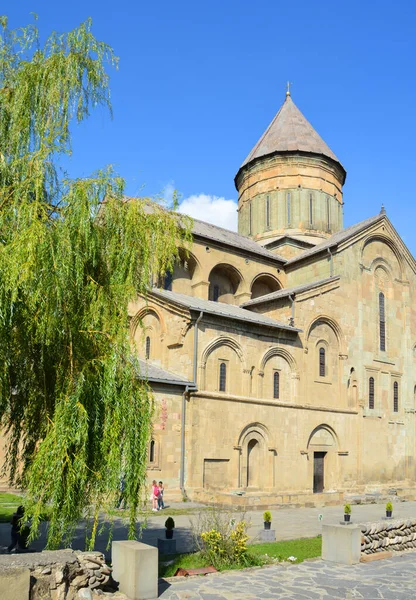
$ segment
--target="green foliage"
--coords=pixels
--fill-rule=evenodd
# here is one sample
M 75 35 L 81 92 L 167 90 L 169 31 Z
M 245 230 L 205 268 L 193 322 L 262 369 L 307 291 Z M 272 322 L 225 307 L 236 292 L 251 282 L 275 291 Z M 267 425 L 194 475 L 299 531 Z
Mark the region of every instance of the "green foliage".
M 347 503 L 347 504 L 344 505 L 344 514 L 351 514 L 351 505 Z
M 195 546 L 206 560 L 207 564 L 212 564 L 216 569 L 231 568 L 234 566 L 243 565 L 248 566 L 251 564 L 247 545 L 248 538 L 247 533 L 248 524 L 244 519 L 242 515 L 237 515 L 233 513 L 225 511 L 220 511 L 214 507 L 199 513 L 197 520 L 191 521 L 191 528 Z
M 263 520 L 268 523 L 272 521 L 272 516 L 270 511 L 265 511 L 263 514 Z
M 393 511 L 393 506 L 391 502 L 387 502 L 386 505 L 386 511 Z
M 173 530 L 175 527 L 175 523 L 173 518 L 169 516 L 165 522 L 165 526 L 167 530 Z
M 63 540 L 68 544 L 78 520 L 85 517 L 91 521 L 87 546 L 93 548 L 100 510 L 115 506 L 122 476 L 125 481 L 125 498 L 129 508 L 129 538 L 135 537 L 137 508 L 145 485 L 145 468 L 152 413 L 152 396 L 145 382 L 140 379 L 127 332 L 129 302 L 140 294 L 145 296 L 151 279 L 172 269 L 179 247 L 189 240 L 187 219 L 178 219 L 162 207 L 144 200 L 127 202 L 123 195 L 124 182 L 108 168 L 86 179 L 60 178 L 57 163 L 61 154 L 71 152 L 70 122 L 81 122 L 97 104 L 110 108 L 107 67 L 118 64 L 111 48 L 93 37 L 90 20 L 65 35 L 51 34 L 42 48 L 35 25 L 10 31 L 5 17 L 0 19 L 0 417 L 0 425 L 7 433 L 6 469 L 12 484 L 26 487 L 25 515 L 32 520 L 31 539 L 39 533 L 39 524 L 46 507 L 52 505 L 47 547 L 56 547 Z

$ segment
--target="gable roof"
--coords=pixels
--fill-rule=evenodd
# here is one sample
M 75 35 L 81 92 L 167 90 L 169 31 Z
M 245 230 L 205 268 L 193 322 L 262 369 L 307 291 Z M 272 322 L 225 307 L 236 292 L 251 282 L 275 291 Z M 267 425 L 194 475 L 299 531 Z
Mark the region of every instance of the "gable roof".
M 252 312 L 238 306 L 201 299 L 170 291 L 153 288 L 149 294 L 177 305 L 185 307 L 192 311 L 203 312 L 223 318 L 250 323 L 259 326 L 290 331 L 296 333 L 300 332 L 301 330 L 286 324 L 280 322 L 270 317 L 257 313 Z
M 172 373 L 166 370 L 152 364 L 147 361 L 141 359 L 137 359 L 138 367 L 139 365 L 140 375 L 147 379 L 147 381 L 157 383 L 162 383 L 174 385 L 178 385 L 184 387 L 188 385 L 192 385 L 192 382 L 188 381 L 182 377 Z
M 241 306 L 245 308 L 282 298 L 316 288 L 331 282 L 340 280 L 338 276 L 328 278 L 309 283 L 303 284 L 290 288 L 285 288 L 265 295 L 251 300 L 244 303 Z
M 300 151 L 322 155 L 331 159 L 339 164 L 343 169 L 342 165 L 336 156 L 304 116 L 294 103 L 290 95 L 287 95 L 285 101 L 272 121 L 269 126 L 240 167 L 241 168 L 256 159 L 278 152 L 293 152 Z
M 286 259 L 270 251 L 251 239 L 241 235 L 236 232 L 205 222 L 193 218 L 193 227 L 192 232 L 194 236 L 215 241 L 229 246 L 235 248 L 261 256 L 283 264 L 287 262 Z
M 385 218 L 385 213 L 380 213 L 376 215 L 349 227 L 334 234 L 329 238 L 323 242 L 290 259 L 286 264 L 289 266 L 309 257 L 336 246 L 364 230 L 369 226 Z

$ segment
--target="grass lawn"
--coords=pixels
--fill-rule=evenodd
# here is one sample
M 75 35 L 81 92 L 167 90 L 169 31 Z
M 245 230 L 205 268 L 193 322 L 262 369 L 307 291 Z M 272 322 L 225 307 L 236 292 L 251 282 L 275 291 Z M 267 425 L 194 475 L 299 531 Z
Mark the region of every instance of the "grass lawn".
M 9 493 L 0 493 L 0 523 L 10 523 L 13 514 L 16 510 L 18 506 L 22 503 L 22 498 L 17 495 Z
M 253 564 L 263 565 L 273 563 L 275 559 L 282 561 L 286 560 L 292 556 L 297 560 L 292 562 L 300 563 L 306 559 L 319 557 L 321 554 L 321 537 L 314 538 L 304 538 L 302 539 L 249 545 L 249 552 L 253 558 Z M 173 576 L 178 568 L 200 568 L 209 566 L 199 553 L 191 553 L 164 557 L 160 562 L 159 571 L 159 577 L 169 577 Z M 234 567 L 237 568 L 245 568 L 243 567 Z
M 322 541 L 321 537 L 317 537 L 313 538 L 305 538 L 294 540 L 257 544 L 253 544 L 249 546 L 250 553 L 259 556 L 268 555 L 269 557 L 278 558 L 281 560 L 286 560 L 291 556 L 295 557 L 297 563 L 304 561 L 306 559 L 315 558 L 321 556 Z

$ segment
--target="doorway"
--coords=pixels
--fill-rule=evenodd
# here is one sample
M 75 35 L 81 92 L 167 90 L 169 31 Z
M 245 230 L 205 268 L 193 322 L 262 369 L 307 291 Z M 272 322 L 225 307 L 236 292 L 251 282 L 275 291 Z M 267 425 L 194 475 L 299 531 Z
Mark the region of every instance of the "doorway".
M 313 493 L 322 493 L 324 489 L 324 460 L 327 452 L 314 452 L 314 461 L 313 484 Z

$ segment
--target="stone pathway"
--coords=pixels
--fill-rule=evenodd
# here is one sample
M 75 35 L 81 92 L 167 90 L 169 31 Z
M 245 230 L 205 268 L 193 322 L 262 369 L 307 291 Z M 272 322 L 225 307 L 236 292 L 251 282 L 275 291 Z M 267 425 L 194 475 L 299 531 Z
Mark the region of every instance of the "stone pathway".
M 372 600 L 414 600 L 416 596 L 416 553 L 410 552 L 397 555 L 392 558 L 354 566 L 334 565 L 319 560 L 305 562 L 298 565 L 279 565 L 241 571 L 234 571 L 202 577 L 178 578 L 160 581 L 159 600 L 319 600 L 353 600 L 357 599 Z
M 320 508 L 286 508 L 272 509 L 272 527 L 276 532 L 276 540 L 282 540 L 295 539 L 303 537 L 313 537 L 321 533 L 323 523 L 338 523 L 343 517 L 343 507 L 339 505 Z M 192 537 L 190 529 L 190 521 L 197 518 L 197 514 L 173 515 L 176 524 L 175 535 L 178 552 L 192 551 Z M 147 526 L 143 531 L 141 541 L 156 546 L 158 537 L 164 537 L 164 523 L 169 514 L 169 507 L 162 511 L 151 515 L 148 520 Z M 379 520 L 385 513 L 385 503 L 381 504 L 352 505 L 352 521 L 356 523 L 364 523 Z M 244 516 L 251 523 L 248 532 L 252 542 L 257 541 L 259 532 L 263 527 L 263 511 L 250 510 Z M 394 518 L 416 518 L 416 501 L 394 502 Z M 113 535 L 114 540 L 127 539 L 127 525 L 121 519 L 117 519 L 114 524 Z M 72 545 L 73 549 L 84 550 L 85 539 L 82 524 L 77 529 L 76 536 Z M 0 546 L 7 546 L 10 542 L 10 524 L 0 524 Z M 41 550 L 45 547 L 46 533 L 46 526 L 44 524 L 42 536 L 32 544 L 32 550 Z M 109 554 L 106 549 L 108 534 L 101 534 L 97 540 L 96 550 Z M 200 505 L 179 503 L 171 505 L 172 508 L 189 508 L 197 511 Z M 322 520 L 318 519 L 322 514 Z

